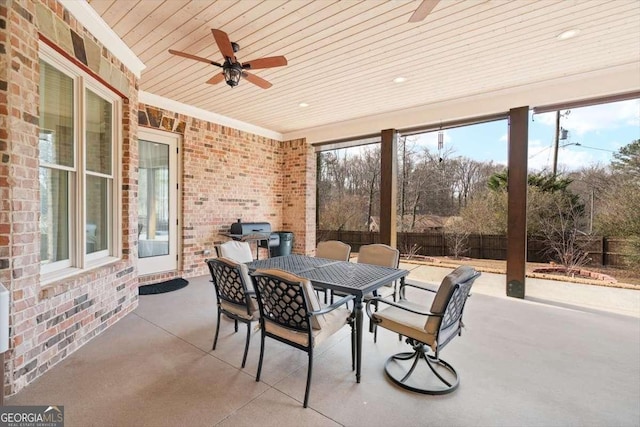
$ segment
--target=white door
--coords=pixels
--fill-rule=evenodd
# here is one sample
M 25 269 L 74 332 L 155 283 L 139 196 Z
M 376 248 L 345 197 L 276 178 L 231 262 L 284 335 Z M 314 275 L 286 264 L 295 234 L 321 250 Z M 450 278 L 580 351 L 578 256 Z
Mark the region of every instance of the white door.
M 178 265 L 178 226 L 179 222 L 178 213 L 178 156 L 179 136 L 171 133 L 142 128 L 139 132 L 139 167 L 138 190 L 138 274 L 143 275 L 176 270 Z

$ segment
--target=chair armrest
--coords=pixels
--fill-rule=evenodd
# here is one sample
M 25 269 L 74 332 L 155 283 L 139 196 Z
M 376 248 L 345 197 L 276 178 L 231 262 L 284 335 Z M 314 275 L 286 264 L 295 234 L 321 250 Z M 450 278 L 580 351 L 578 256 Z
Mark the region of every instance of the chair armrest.
M 316 311 L 312 311 L 308 313 L 310 316 L 314 316 L 318 315 L 325 314 L 338 308 L 342 305 L 347 303 L 349 301 L 355 299 L 355 295 L 348 295 L 344 297 L 343 297 L 337 301 L 330 305 L 322 308 L 322 309 Z
M 405 293 L 404 295 L 405 289 L 404 291 L 405 287 L 410 287 L 429 292 L 436 293 L 437 293 L 437 290 L 431 289 L 424 286 L 422 286 L 416 283 L 412 283 L 406 282 L 403 284 L 401 284 L 399 291 L 399 295 L 401 299 L 405 299 Z
M 417 314 L 426 316 L 443 317 L 443 314 L 439 314 L 433 313 L 429 311 L 421 311 L 412 309 L 393 301 L 383 298 L 372 298 L 367 302 L 366 307 L 366 312 L 370 319 L 372 319 L 375 323 L 376 319 L 372 316 L 376 313 L 371 312 L 371 305 L 375 302 L 383 303 L 406 311 Z

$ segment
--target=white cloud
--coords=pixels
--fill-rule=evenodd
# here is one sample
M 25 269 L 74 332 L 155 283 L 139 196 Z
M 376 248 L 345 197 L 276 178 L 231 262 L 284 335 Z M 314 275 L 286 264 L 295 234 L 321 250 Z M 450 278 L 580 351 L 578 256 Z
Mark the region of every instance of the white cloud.
M 548 112 L 550 113 L 546 113 L 534 114 L 532 118 L 533 121 L 545 124 L 545 125 L 549 125 L 551 126 L 555 124 L 555 112 Z
M 528 146 L 528 169 L 531 171 L 552 170 L 552 147 L 538 139 L 530 139 Z
M 558 160 L 557 170 L 560 172 L 577 170 L 589 165 L 601 163 L 601 156 L 597 153 L 585 149 L 578 146 L 570 146 L 568 147 L 560 147 L 558 153 Z M 536 172 L 544 171 L 551 172 L 553 169 L 553 149 L 551 145 L 544 143 L 540 140 L 530 140 L 528 148 L 528 167 L 529 171 Z
M 584 151 L 561 149 L 558 156 L 558 171 L 571 171 L 581 169 L 589 165 L 594 165 L 599 163 L 600 157 L 592 152 Z
M 637 99 L 608 104 L 604 104 L 570 110 L 570 114 L 561 118 L 561 127 L 562 127 L 577 135 L 583 135 L 588 132 L 592 132 L 607 129 L 613 129 L 625 126 L 640 126 L 640 100 Z M 540 114 L 534 116 L 534 120 L 550 126 L 555 126 L 555 112 Z

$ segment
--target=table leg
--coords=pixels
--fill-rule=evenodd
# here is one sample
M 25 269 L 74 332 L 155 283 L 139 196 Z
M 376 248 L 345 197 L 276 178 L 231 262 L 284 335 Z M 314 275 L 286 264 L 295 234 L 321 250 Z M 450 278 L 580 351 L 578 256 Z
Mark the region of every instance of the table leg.
M 357 383 L 360 383 L 361 373 L 362 350 L 363 334 L 363 310 L 362 298 L 357 297 L 354 301 L 355 318 L 356 336 L 356 377 Z

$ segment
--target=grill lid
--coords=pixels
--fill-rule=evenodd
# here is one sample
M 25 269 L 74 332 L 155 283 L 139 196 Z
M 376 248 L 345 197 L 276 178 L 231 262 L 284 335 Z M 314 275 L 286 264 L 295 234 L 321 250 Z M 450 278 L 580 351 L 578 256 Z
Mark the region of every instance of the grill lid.
M 231 223 L 230 234 L 234 235 L 238 235 L 261 234 L 267 234 L 267 235 L 271 233 L 271 228 L 270 223 L 266 222 L 242 222 L 239 218 L 236 223 Z

